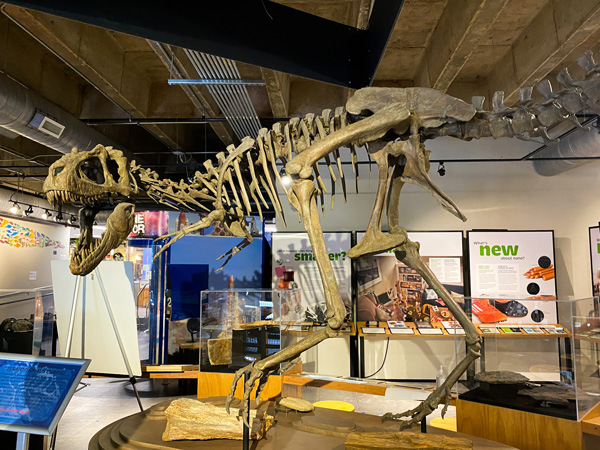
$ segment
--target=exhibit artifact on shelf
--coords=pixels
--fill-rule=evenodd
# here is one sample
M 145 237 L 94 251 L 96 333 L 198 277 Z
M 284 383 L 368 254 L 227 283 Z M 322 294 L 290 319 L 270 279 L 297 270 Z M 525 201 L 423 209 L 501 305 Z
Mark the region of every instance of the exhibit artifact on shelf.
M 198 222 L 167 235 L 162 251 L 187 234 L 204 228 L 216 221 L 222 222 L 227 230 L 243 240 L 222 256 L 225 263 L 253 240 L 244 220 L 255 208 L 262 217 L 261 201 L 266 208 L 265 191 L 278 215 L 283 216 L 277 188 L 278 183 L 290 203 L 297 211 L 309 238 L 325 293 L 328 324 L 293 345 L 236 372 L 228 407 L 238 381 L 246 375 L 244 398 L 249 398 L 251 389 L 257 384 L 259 394 L 270 375 L 308 349 L 337 334 L 346 314 L 323 237 L 317 200 L 324 213 L 327 188 L 319 174 L 319 162 L 327 163 L 331 178 L 332 205 L 337 181 L 333 167 L 337 167 L 345 201 L 346 187 L 339 148 L 349 148 L 358 189 L 358 170 L 355 147 L 365 145 L 378 170 L 377 192 L 365 236 L 346 255 L 352 258 L 393 250 L 398 260 L 415 270 L 443 301 L 464 330 L 468 350 L 441 385 L 419 407 L 391 417 L 408 417 L 403 426 L 420 421 L 449 396 L 450 388 L 479 356 L 481 337 L 465 313 L 419 256 L 419 244 L 409 239 L 406 231 L 400 227 L 399 196 L 404 183 L 415 184 L 429 193 L 448 211 L 463 221 L 467 219 L 450 199 L 429 178 L 429 152 L 424 146 L 428 140 L 444 136 L 467 140 L 491 137 L 541 138 L 548 142 L 548 128 L 568 120 L 579 124 L 576 114 L 589 110 L 598 111 L 600 70 L 589 51 L 578 61 L 586 72 L 584 80 L 573 80 L 565 68 L 557 76 L 562 89 L 554 93 L 548 79 L 538 83 L 537 89 L 544 99 L 539 105 L 533 101 L 533 87 L 520 89 L 520 101 L 512 108 L 503 103 L 503 91 L 493 94 L 491 112 L 483 109 L 484 97 L 474 97 L 472 105 L 430 88 L 363 88 L 356 91 L 343 107 L 276 124 L 270 129 L 261 129 L 257 137 L 245 137 L 238 146 L 232 145 L 217 155 L 218 165 L 205 161 L 205 172 L 198 171 L 190 182 L 163 180 L 153 171 L 128 160 L 120 151 L 99 145 L 94 150 L 65 155 L 51 166 L 44 187 L 48 200 L 54 204 L 69 202 L 83 204 L 80 214 L 82 237 L 71 261 L 72 273 L 83 275 L 89 273 L 112 247 L 119 244 L 132 229 L 135 196 L 148 196 L 166 205 L 207 210 L 208 215 Z M 107 229 L 100 241 L 93 241 L 90 231 L 97 211 L 109 207 L 109 201 L 122 200 L 108 218 Z M 382 215 L 386 213 L 389 232 L 382 231 Z M 245 405 L 244 421 L 248 422 L 248 411 Z M 284 164 L 281 175 L 276 162 Z

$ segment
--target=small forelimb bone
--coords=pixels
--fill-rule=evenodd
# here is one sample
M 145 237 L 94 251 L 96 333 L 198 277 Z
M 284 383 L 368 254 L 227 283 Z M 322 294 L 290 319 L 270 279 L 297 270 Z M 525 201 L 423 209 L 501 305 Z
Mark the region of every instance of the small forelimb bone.
M 178 231 L 159 237 L 154 242 L 171 238 L 152 259 L 156 261 L 162 253 L 178 240 L 186 235 L 210 226 L 215 221 L 222 221 L 225 216 L 225 210 L 219 209 L 209 213 L 209 214 L 198 222 L 187 226 Z

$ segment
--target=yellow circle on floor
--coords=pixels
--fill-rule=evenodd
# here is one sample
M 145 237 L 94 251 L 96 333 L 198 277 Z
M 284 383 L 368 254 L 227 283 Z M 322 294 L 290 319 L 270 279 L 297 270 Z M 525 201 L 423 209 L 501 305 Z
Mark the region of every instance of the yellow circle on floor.
M 312 404 L 316 407 L 343 411 L 352 412 L 356 409 L 352 404 L 346 402 L 340 401 L 319 401 Z
M 436 418 L 431 420 L 429 424 L 431 426 L 447 430 L 457 432 L 457 424 L 456 417 L 446 417 L 444 418 Z

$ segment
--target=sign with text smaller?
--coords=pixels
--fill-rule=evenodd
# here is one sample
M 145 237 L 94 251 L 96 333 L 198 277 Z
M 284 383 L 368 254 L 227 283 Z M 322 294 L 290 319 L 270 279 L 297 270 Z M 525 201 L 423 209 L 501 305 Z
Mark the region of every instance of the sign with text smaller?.
M 32 434 L 51 435 L 57 424 L 90 362 L 85 359 L 72 359 L 52 357 L 42 357 L 18 354 L 0 353 L 0 430 Z

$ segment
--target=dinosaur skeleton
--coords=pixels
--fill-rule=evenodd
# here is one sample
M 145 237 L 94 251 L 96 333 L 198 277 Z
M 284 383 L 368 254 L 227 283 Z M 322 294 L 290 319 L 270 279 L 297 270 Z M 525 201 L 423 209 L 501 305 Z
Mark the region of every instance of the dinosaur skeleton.
M 532 88 L 521 89 L 521 99 L 514 108 L 504 105 L 502 92 L 494 93 L 491 112 L 483 110 L 483 97 L 474 97 L 471 105 L 435 90 L 426 88 L 365 88 L 357 90 L 344 109 L 326 110 L 319 116 L 311 114 L 260 131 L 255 139 L 247 137 L 237 146 L 229 146 L 226 153 L 218 154 L 216 168 L 209 160 L 204 163 L 205 172 L 196 172 L 192 183 L 161 180 L 156 173 L 127 160 L 120 151 L 100 146 L 89 152 L 72 152 L 51 165 L 44 187 L 48 198 L 54 204 L 65 202 L 82 204 L 81 213 L 82 238 L 71 262 L 72 273 L 82 275 L 89 273 L 111 249 L 124 239 L 133 226 L 133 204 L 120 203 L 109 218 L 109 226 L 98 244 L 92 240 L 91 229 L 96 213 L 114 201 L 146 195 L 170 207 L 204 210 L 209 214 L 198 222 L 160 239 L 169 238 L 162 251 L 187 234 L 209 226 L 214 221 L 221 221 L 233 235 L 243 238 L 242 242 L 222 256 L 228 260 L 253 240 L 244 225 L 244 216 L 256 212 L 262 217 L 263 208 L 269 208 L 264 192 L 277 215 L 284 218 L 277 189 L 279 185 L 298 214 L 308 234 L 325 292 L 328 318 L 327 326 L 293 345 L 236 372 L 227 404 L 229 408 L 237 382 L 246 374 L 244 401 L 257 385 L 257 399 L 269 376 L 310 348 L 328 338 L 336 336 L 346 313 L 325 245 L 319 217 L 318 199 L 324 214 L 326 187 L 319 170 L 319 162 L 324 160 L 331 178 L 332 208 L 337 178 L 334 169 L 336 165 L 345 202 L 346 186 L 338 149 L 347 148 L 351 151 L 357 191 L 359 174 L 355 147 L 365 146 L 377 165 L 379 174 L 375 201 L 365 236 L 347 254 L 352 258 L 393 250 L 398 259 L 418 272 L 443 300 L 465 331 L 468 353 L 450 373 L 444 383 L 416 408 L 401 414 L 389 414 L 393 418 L 409 417 L 401 423 L 405 427 L 420 421 L 444 400 L 448 401 L 450 390 L 471 363 L 479 357 L 481 341 L 468 317 L 419 256 L 419 244 L 408 239 L 406 231 L 399 226 L 399 194 L 405 182 L 418 185 L 434 196 L 444 208 L 462 220 L 466 220 L 457 207 L 429 178 L 429 152 L 423 144 L 427 140 L 446 135 L 466 140 L 488 137 L 515 137 L 528 140 L 539 138 L 549 141 L 547 129 L 567 119 L 580 126 L 575 114 L 589 110 L 600 111 L 600 69 L 589 51 L 578 61 L 587 73 L 582 81 L 574 81 L 565 68 L 557 77 L 563 89 L 554 93 L 549 81 L 543 81 L 536 86 L 543 99 L 541 104 L 533 103 Z M 293 183 L 287 189 L 276 166 L 282 162 Z M 381 231 L 383 212 L 387 214 L 389 232 Z M 248 421 L 247 409 L 242 417 Z

